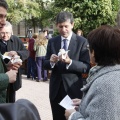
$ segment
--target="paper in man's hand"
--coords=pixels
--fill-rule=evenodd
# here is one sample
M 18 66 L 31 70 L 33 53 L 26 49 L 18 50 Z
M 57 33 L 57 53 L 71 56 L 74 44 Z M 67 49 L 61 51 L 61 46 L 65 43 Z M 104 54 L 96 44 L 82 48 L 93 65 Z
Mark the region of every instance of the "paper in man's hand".
M 21 61 L 20 56 L 16 55 L 13 57 L 11 57 L 6 55 L 2 55 L 3 59 L 7 65 L 9 61 L 10 62 L 13 64 L 16 62 L 22 62 L 22 59 Z
M 59 104 L 60 105 L 66 109 L 74 109 L 76 107 L 72 105 L 73 102 L 71 98 L 70 98 L 67 94 Z
M 66 57 L 68 53 L 70 50 L 65 51 L 64 49 L 60 49 L 58 55 L 59 56 L 63 55 L 62 56 L 62 59 L 66 59 Z

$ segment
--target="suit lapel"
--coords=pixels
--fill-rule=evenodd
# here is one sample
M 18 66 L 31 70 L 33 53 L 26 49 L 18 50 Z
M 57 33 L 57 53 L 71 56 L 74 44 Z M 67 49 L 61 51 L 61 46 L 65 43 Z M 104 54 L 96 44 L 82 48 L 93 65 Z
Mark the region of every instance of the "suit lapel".
M 56 53 L 57 55 L 58 53 L 61 48 L 61 36 L 58 36 L 58 37 L 55 42 L 55 46 L 54 44 Z
M 68 50 L 70 50 L 68 53 L 69 57 L 74 56 L 76 49 L 77 45 L 77 41 L 76 34 L 73 33 L 73 34 L 70 41 L 69 45 Z

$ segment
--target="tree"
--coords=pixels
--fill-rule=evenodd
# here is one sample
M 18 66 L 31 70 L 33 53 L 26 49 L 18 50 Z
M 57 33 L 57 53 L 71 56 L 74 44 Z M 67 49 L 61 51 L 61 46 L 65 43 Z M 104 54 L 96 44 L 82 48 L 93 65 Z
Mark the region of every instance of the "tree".
M 26 26 L 30 26 L 29 27 L 28 29 L 33 27 L 34 29 L 34 33 L 35 31 L 35 27 L 38 26 L 36 27 L 40 26 L 40 28 L 42 28 L 46 26 L 50 23 L 49 21 L 52 13 L 48 8 L 50 3 L 49 1 L 43 2 L 43 0 L 7 0 L 8 6 L 9 4 L 8 15 L 7 17 L 8 21 L 9 21 L 14 24 L 18 24 L 20 22 L 24 20 L 26 21 Z
M 15 24 L 16 24 L 25 19 L 27 19 L 25 20 L 31 19 L 32 15 L 33 17 L 37 17 L 37 15 L 38 15 L 40 11 L 39 12 L 39 7 L 38 3 L 35 2 L 30 0 L 7 0 L 7 2 L 9 6 L 8 12 L 8 16 L 7 19 L 11 22 Z
M 79 28 L 83 30 L 84 31 L 84 35 L 87 35 L 91 30 L 96 28 L 101 25 L 106 24 L 115 25 L 115 20 L 119 7 L 119 0 L 74 0 L 76 1 L 70 0 L 65 0 L 59 1 L 61 0 L 55 0 L 54 6 L 56 10 L 58 7 L 58 11 L 65 10 L 69 11 L 73 13 L 75 19 L 75 23 L 74 30 Z

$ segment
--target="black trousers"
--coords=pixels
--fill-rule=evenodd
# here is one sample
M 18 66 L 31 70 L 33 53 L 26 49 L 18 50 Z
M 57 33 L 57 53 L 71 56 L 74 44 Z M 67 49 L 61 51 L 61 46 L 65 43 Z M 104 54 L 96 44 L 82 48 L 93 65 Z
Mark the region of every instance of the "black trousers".
M 59 105 L 60 101 L 66 96 L 66 93 L 62 82 L 58 93 L 55 99 L 54 100 L 50 100 L 51 108 L 52 110 L 53 120 L 66 120 L 65 115 L 65 109 Z
M 13 90 L 13 86 L 10 84 L 9 84 L 7 89 L 7 93 L 6 102 L 9 103 L 14 103 L 16 99 L 16 91 Z

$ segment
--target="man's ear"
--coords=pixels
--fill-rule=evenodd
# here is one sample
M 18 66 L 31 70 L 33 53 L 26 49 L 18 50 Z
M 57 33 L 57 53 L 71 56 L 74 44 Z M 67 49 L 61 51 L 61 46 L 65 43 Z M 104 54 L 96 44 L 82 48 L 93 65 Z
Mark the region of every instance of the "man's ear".
M 94 56 L 94 50 L 92 50 L 91 55 L 93 58 Z
M 71 23 L 72 25 L 72 29 L 74 27 L 74 23 L 75 22 Z
M 94 51 L 93 49 L 91 53 L 90 51 L 90 62 L 93 67 L 96 63 L 95 62 Z

